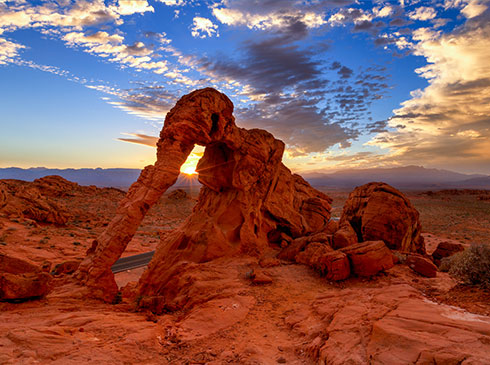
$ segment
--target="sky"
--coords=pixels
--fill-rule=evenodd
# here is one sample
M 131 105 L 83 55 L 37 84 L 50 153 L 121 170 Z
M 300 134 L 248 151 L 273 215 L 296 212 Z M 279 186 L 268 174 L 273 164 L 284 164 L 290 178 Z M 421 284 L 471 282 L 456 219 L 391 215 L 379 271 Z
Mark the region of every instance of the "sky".
M 12 1 L 0 0 L 0 167 L 105 168 L 141 168 L 155 161 L 155 144 L 167 113 L 181 96 L 199 88 L 213 87 L 228 95 L 235 105 L 236 124 L 241 127 L 266 129 L 287 144 L 283 162 L 296 173 L 327 172 L 344 169 L 415 165 L 471 173 L 490 174 L 490 0 L 398 0 L 394 1 L 302 0 L 106 0 Z M 202 154 L 202 148 L 196 148 L 183 169 L 190 171 Z

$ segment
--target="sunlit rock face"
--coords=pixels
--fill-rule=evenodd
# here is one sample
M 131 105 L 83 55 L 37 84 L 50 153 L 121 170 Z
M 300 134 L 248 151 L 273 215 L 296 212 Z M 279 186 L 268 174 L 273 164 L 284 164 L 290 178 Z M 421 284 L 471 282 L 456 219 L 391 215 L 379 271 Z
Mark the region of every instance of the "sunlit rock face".
M 146 212 L 177 179 L 181 166 L 196 144 L 207 147 L 197 167 L 200 181 L 203 185 L 194 211 L 181 227 L 161 241 L 152 261 L 140 280 L 138 288 L 140 298 L 151 298 L 143 302 L 156 312 L 160 312 L 170 300 L 178 294 L 178 290 L 168 283 L 176 276 L 181 275 L 187 264 L 207 262 L 220 257 L 241 254 L 258 256 L 285 239 L 289 240 L 324 230 L 330 218 L 331 198 L 314 189 L 301 177 L 293 174 L 281 162 L 285 144 L 267 132 L 257 129 L 248 130 L 235 126 L 232 102 L 223 94 L 211 88 L 207 88 L 184 95 L 167 115 L 157 146 L 157 160 L 155 164 L 146 167 L 120 204 L 115 218 L 94 244 L 77 272 L 78 279 L 88 287 L 93 295 L 110 301 L 116 295 L 117 288 L 110 268 L 120 256 L 133 236 Z
M 361 242 L 375 240 L 383 240 L 389 249 L 411 252 L 425 253 L 424 239 L 421 235 L 421 226 L 418 212 L 404 194 L 386 183 L 374 182 L 356 188 L 350 195 L 345 204 L 339 224 L 341 234 L 334 235 L 334 244 L 344 247 L 349 245 L 356 241 Z

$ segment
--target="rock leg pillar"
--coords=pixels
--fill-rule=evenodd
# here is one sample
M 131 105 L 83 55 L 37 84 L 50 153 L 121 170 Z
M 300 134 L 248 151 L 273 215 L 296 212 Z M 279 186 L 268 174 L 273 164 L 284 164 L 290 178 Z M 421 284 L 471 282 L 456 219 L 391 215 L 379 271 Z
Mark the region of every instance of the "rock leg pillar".
M 139 178 L 130 188 L 127 194 L 118 207 L 115 217 L 102 234 L 94 242 L 87 256 L 81 264 L 76 275 L 79 280 L 89 288 L 94 296 L 109 301 L 113 299 L 118 290 L 111 267 L 120 257 L 131 240 L 148 210 L 155 204 L 166 190 L 176 182 L 180 169 L 195 145 L 172 139 L 160 139 L 158 144 L 157 161 L 154 165 L 147 166 L 142 172 Z

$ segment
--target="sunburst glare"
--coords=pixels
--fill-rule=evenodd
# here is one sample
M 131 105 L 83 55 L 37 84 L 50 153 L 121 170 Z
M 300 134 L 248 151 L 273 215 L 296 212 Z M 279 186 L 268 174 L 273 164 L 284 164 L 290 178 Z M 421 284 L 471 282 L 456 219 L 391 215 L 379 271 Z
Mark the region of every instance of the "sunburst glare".
M 198 161 L 199 161 L 203 154 L 204 148 L 200 146 L 195 146 L 191 153 L 180 169 L 181 172 L 185 174 L 190 175 L 196 174 L 196 169 Z

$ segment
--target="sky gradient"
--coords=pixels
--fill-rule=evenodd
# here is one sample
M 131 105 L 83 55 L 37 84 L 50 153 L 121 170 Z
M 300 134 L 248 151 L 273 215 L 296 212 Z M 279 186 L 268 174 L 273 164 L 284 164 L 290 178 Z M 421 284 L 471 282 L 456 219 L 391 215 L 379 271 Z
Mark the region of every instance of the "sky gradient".
M 490 174 L 490 5 L 488 0 L 388 1 L 314 0 L 310 1 L 276 0 L 255 1 L 235 0 L 214 1 L 176 0 L 0 1 L 0 167 L 118 167 L 141 168 L 155 161 L 155 143 L 167 112 L 181 96 L 195 89 L 211 86 L 227 94 L 235 104 L 236 124 L 242 127 L 266 129 L 287 144 L 284 163 L 295 172 L 330 171 L 348 168 L 390 167 L 414 164 L 463 172 Z M 199 148 L 190 157 L 195 164 L 202 152 Z

